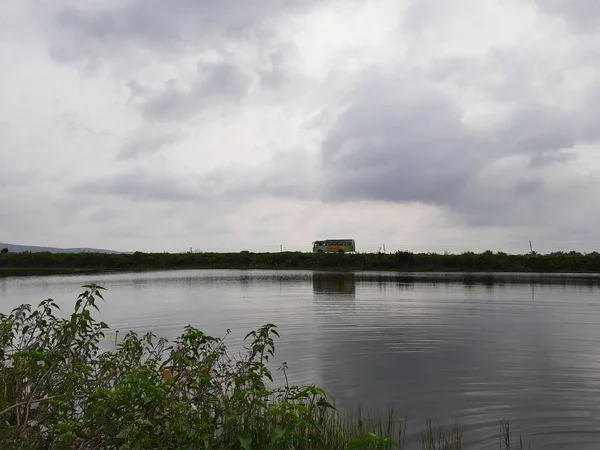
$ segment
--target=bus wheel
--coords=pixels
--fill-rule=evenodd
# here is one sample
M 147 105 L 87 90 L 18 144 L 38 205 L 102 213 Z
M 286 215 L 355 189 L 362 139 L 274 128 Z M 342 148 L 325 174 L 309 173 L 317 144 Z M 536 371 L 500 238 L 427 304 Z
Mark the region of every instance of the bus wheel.
M 344 250 L 343 249 L 339 249 L 338 252 L 339 253 L 343 254 L 344 252 Z
M 317 253 L 323 253 L 323 251 L 324 250 L 321 249 L 317 250 Z

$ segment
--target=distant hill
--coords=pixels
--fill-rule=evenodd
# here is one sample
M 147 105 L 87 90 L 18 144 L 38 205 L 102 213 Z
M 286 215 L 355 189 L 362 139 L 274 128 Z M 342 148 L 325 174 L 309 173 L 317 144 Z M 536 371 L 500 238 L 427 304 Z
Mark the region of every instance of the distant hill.
M 123 253 L 116 251 L 103 249 L 89 248 L 62 248 L 48 247 L 34 246 L 20 245 L 4 243 L 0 243 L 0 249 L 7 248 L 9 252 L 13 253 L 26 252 L 39 253 L 39 252 L 62 253 L 101 253 L 114 254 Z

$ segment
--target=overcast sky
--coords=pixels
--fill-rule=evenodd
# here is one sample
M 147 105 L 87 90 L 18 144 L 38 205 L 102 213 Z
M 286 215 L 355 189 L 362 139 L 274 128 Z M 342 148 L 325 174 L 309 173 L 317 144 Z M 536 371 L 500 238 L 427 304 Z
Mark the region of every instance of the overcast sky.
M 600 3 L 595 0 L 114 0 L 87 2 L 70 0 L 4 0 L 0 6 L 0 242 L 52 246 L 90 246 L 128 251 L 243 250 L 308 249 L 314 239 L 354 237 L 360 250 L 377 250 L 378 246 L 428 251 L 497 250 L 526 252 L 530 238 L 538 250 L 569 249 L 600 250 Z

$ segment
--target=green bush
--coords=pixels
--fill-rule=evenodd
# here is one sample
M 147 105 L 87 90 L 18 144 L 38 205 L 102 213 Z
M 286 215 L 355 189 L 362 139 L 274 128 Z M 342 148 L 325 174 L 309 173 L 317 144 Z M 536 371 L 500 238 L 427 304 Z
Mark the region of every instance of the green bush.
M 459 254 L 413 253 L 407 251 L 385 254 L 319 254 L 295 252 L 267 253 L 254 253 L 244 251 L 237 253 L 183 253 L 179 254 L 163 253 L 104 254 L 96 253 L 6 253 L 0 259 L 0 275 L 10 273 L 11 270 L 20 269 L 21 273 L 70 272 L 82 270 L 150 270 L 197 268 L 228 269 L 327 269 L 362 270 L 428 271 L 489 272 L 494 271 L 507 272 L 600 272 L 600 256 L 597 252 L 585 254 L 575 252 L 563 253 L 511 255 L 488 251 L 478 254 L 471 252 Z

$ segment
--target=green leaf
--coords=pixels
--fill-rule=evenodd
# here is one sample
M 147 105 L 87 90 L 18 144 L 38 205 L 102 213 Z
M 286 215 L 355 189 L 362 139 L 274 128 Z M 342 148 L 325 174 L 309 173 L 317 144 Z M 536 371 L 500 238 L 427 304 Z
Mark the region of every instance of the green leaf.
M 243 450 L 251 450 L 252 448 L 252 438 L 244 437 L 240 437 L 242 436 L 238 437 L 241 446 Z
M 229 428 L 236 424 L 237 422 L 237 418 L 234 414 L 234 416 L 230 417 L 224 422 L 224 426 L 225 428 Z
M 322 399 L 317 402 L 317 405 L 320 407 L 336 410 L 335 406 L 328 402 L 328 401 Z
M 270 442 L 275 443 L 278 441 L 286 434 L 287 430 L 284 429 L 280 427 L 277 427 L 273 432 L 272 441 Z

